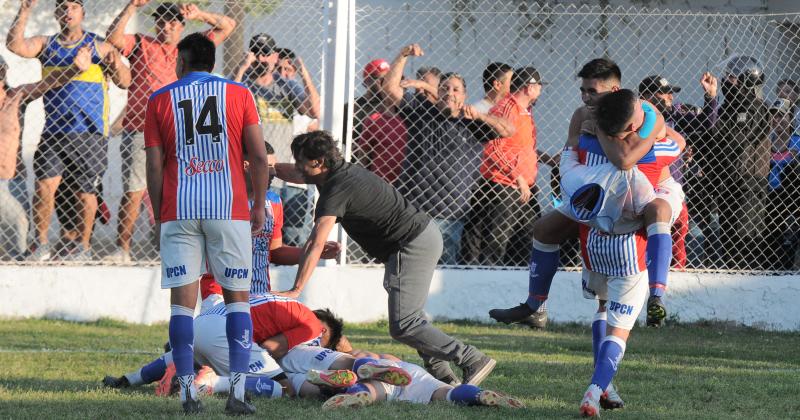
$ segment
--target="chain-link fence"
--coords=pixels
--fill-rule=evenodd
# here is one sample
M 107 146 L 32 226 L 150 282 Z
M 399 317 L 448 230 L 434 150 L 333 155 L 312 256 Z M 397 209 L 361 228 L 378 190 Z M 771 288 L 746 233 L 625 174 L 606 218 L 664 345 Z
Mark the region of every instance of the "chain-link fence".
M 352 133 L 344 133 L 354 160 L 380 175 L 436 220 L 443 233 L 445 248 L 441 263 L 452 266 L 525 266 L 530 252 L 531 220 L 553 208 L 559 178 L 551 170 L 565 139 L 571 114 L 581 103 L 577 71 L 593 57 L 609 57 L 618 63 L 623 73 L 622 86 L 637 90 L 642 79 L 657 74 L 656 85 L 683 87 L 671 97 L 650 95 L 688 140 L 688 149 L 672 167 L 672 174 L 684 187 L 687 209 L 674 225 L 675 266 L 696 269 L 750 271 L 799 271 L 798 210 L 800 177 L 797 99 L 799 15 L 715 14 L 653 11 L 635 7 L 579 7 L 541 2 L 465 0 L 396 2 L 374 0 L 355 3 L 355 71 L 347 74 L 348 87 L 354 91 Z M 317 1 L 214 1 L 159 9 L 159 2 L 86 2 L 84 15 L 70 8 L 80 3 L 24 2 L 29 17 L 1 53 L 8 65 L 6 100 L 4 104 L 0 171 L 1 259 L 148 264 L 159 258 L 152 244 L 152 214 L 145 191 L 141 131 L 144 106 L 151 91 L 174 79 L 174 50 L 162 41 L 177 36 L 175 22 L 186 25 L 182 32 L 208 31 L 220 43 L 216 72 L 242 80 L 255 94 L 267 137 L 281 162 L 291 159 L 288 146 L 294 134 L 320 126 L 321 108 L 332 87 L 324 84 L 327 7 Z M 534 66 L 545 83 L 532 111 L 533 124 L 516 117 L 514 142 L 498 140 L 511 132 L 503 122 L 476 114 L 524 113 L 525 106 L 504 101 L 513 68 Z M 724 98 L 723 60 L 736 54 L 754 57 L 764 74 L 763 100 L 742 105 Z M 302 186 L 275 182 L 271 188 L 284 199 L 284 243 L 300 245 L 310 232 L 314 194 Z M 64 41 L 44 37 L 76 24 L 99 35 L 96 42 L 67 30 Z M 346 261 L 355 264 L 372 262 L 352 241 L 346 249 Z M 579 266 L 579 255 L 574 240 L 561 255 L 565 266 Z M 1 25 L 13 32 L 17 3 L 0 12 Z M 72 59 L 84 44 L 91 44 L 88 68 Z M 393 64 L 403 64 L 403 80 L 386 77 Z M 418 43 L 420 50 L 407 50 L 408 58 L 395 61 L 402 48 Z M 530 189 L 533 198 L 521 204 L 522 183 Z M 778 97 L 787 98 L 789 105 L 770 110 Z M 116 46 L 124 57 L 116 60 L 109 46 Z M 132 80 L 126 82 L 124 66 L 130 65 Z

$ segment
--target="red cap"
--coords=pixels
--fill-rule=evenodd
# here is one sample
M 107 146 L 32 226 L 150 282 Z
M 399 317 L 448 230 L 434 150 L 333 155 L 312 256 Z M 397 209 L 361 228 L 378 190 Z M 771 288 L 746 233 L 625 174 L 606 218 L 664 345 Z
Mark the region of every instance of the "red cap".
M 382 59 L 376 59 L 371 61 L 364 67 L 363 72 L 363 77 L 371 76 L 376 77 L 382 76 L 388 72 L 390 68 L 390 64 L 386 60 Z

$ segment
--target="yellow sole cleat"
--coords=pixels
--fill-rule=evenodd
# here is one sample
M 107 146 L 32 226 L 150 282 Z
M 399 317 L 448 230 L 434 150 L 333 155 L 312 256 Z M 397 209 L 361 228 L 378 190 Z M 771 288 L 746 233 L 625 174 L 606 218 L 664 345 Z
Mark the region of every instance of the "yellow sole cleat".
M 357 375 L 353 372 L 349 370 L 326 370 L 322 371 L 312 370 L 308 370 L 306 377 L 307 381 L 318 386 L 324 386 L 332 388 L 345 388 L 353 385 L 357 383 L 358 379 Z
M 360 379 L 371 379 L 386 383 L 387 384 L 397 386 L 406 386 L 410 384 L 412 380 L 410 374 L 402 368 L 388 365 L 384 365 L 372 363 L 366 363 L 359 367 L 357 372 Z
M 482 406 L 492 406 L 516 409 L 526 408 L 523 402 L 515 397 L 509 396 L 499 392 L 490 390 L 484 390 L 477 396 Z
M 338 394 L 330 398 L 322 404 L 322 410 L 327 410 L 343 408 L 357 408 L 369 405 L 373 402 L 370 393 L 363 391 L 351 394 Z

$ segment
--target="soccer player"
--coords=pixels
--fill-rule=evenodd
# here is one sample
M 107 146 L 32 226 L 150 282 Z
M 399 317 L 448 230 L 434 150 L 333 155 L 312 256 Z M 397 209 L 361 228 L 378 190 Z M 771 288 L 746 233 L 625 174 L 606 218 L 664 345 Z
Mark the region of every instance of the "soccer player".
M 636 165 L 639 170 L 651 172 L 659 154 L 669 154 L 676 152 L 670 148 L 655 147 L 655 141 L 663 123 L 663 116 L 658 115 L 659 122 L 648 138 L 642 139 L 633 131 L 626 138 L 610 139 L 604 136 L 581 136 L 582 125 L 594 126 L 582 122 L 593 119 L 590 110 L 603 95 L 620 89 L 621 71 L 613 61 L 606 59 L 595 59 L 586 64 L 580 71 L 582 99 L 586 105 L 576 110 L 570 123 L 567 148 L 578 148 L 581 139 L 591 142 L 599 153 L 593 154 L 599 158 L 590 160 L 586 163 L 592 165 L 610 162 L 622 170 L 631 169 Z M 532 316 L 546 299 L 559 262 L 559 244 L 571 237 L 577 236 L 577 223 L 564 206 L 555 211 L 549 212 L 534 223 L 534 237 L 530 268 L 529 296 L 525 302 L 514 308 L 490 310 L 489 315 L 498 321 L 508 323 L 523 321 Z M 648 305 L 648 312 L 653 312 L 653 316 L 663 321 L 666 316 L 666 310 L 660 298 L 665 288 L 671 259 L 671 246 L 670 225 L 678 216 L 682 208 L 683 193 L 681 187 L 671 178 L 668 168 L 662 168 L 658 174 L 656 193 L 657 198 L 645 207 L 643 217 L 648 230 L 648 253 L 651 296 Z M 673 130 L 666 128 L 670 138 L 683 139 Z
M 592 326 L 594 365 L 594 373 L 580 406 L 580 413 L 584 416 L 598 416 L 603 396 L 608 396 L 607 391 L 622 359 L 626 348 L 626 342 L 640 312 L 647 293 L 647 266 L 645 260 L 647 233 L 644 229 L 624 234 L 610 235 L 584 225 L 579 225 L 581 252 L 584 265 L 583 282 L 584 297 L 599 299 L 599 307 Z M 599 127 L 613 139 L 619 139 L 640 128 L 642 119 L 641 103 L 634 92 L 624 89 L 603 96 L 597 102 L 596 114 Z M 591 150 L 586 152 L 578 150 L 578 155 L 582 164 L 596 158 Z M 648 171 L 651 182 L 655 185 L 660 170 Z M 656 166 L 668 167 L 671 159 L 661 159 Z
M 278 176 L 282 178 L 281 169 L 289 181 L 313 183 L 319 188 L 320 195 L 315 212 L 315 225 L 305 247 L 293 287 L 282 294 L 291 297 L 298 297 L 312 275 L 329 234 L 336 223 L 340 222 L 350 237 L 376 259 L 385 263 L 384 286 L 389 295 L 388 302 L 389 330 L 393 338 L 416 349 L 426 363 L 438 365 L 436 371 L 447 371 L 442 377 L 455 377 L 447 361 L 453 361 L 463 370 L 463 382 L 476 385 L 483 381 L 493 369 L 496 362 L 475 348 L 445 334 L 425 319 L 424 310 L 434 269 L 442 252 L 443 242 L 441 233 L 429 216 L 417 209 L 393 187 L 376 175 L 359 166 L 344 161 L 332 137 L 323 130 L 296 136 L 292 143 L 292 149 L 296 162 L 294 170 L 284 165 L 278 167 Z
M 265 221 L 265 201 L 255 199 L 249 211 L 244 174 L 244 149 L 248 152 L 254 197 L 265 197 L 268 173 L 267 159 L 258 115 L 252 95 L 244 86 L 210 74 L 215 64 L 215 46 L 206 36 L 194 32 L 179 42 L 176 69 L 179 80 L 155 92 L 148 101 L 145 120 L 147 184 L 157 222 L 156 237 L 160 239 L 162 266 L 162 287 L 171 289 L 170 344 L 180 387 L 180 397 L 185 412 L 192 413 L 203 410 L 193 382 L 193 317 L 197 299 L 198 281 L 206 262 L 222 288 L 227 311 L 226 326 L 231 372 L 231 389 L 225 411 L 232 414 L 253 414 L 256 408 L 245 401 L 245 384 L 253 333 L 248 300 L 250 286 L 252 245 L 249 233 L 261 231 Z

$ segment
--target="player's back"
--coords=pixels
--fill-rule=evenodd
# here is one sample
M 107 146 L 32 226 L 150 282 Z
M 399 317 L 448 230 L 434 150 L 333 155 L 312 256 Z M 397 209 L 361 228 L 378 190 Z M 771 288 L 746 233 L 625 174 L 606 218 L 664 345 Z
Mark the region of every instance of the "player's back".
M 637 162 L 636 168 L 644 174 L 654 187 L 658 185 L 662 172 L 662 170 L 676 160 L 680 153 L 679 145 L 673 139 L 665 138 L 655 142 L 654 146 Z M 580 134 L 579 143 L 577 150 L 580 163 L 589 166 L 594 166 L 609 163 L 609 161 L 603 150 L 597 137 L 593 135 L 585 134 Z
M 243 170 L 243 131 L 245 127 L 259 122 L 252 96 L 243 85 L 203 72 L 193 72 L 157 91 L 149 98 L 146 116 L 145 133 L 147 147 L 162 145 L 165 162 L 161 216 L 162 221 L 193 219 L 218 219 L 249 220 L 248 203 Z

